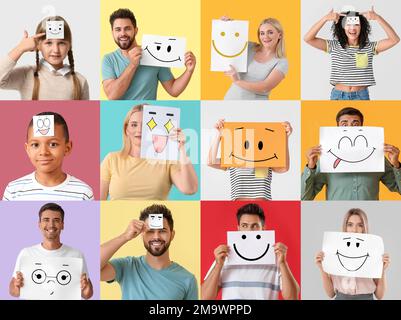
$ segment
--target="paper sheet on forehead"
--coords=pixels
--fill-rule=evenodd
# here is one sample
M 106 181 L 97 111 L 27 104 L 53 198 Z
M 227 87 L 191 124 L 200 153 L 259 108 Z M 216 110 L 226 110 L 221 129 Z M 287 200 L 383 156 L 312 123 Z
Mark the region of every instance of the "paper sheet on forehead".
M 64 21 L 46 21 L 46 39 L 64 39 Z
M 54 136 L 54 115 L 42 115 L 40 116 L 33 116 L 33 133 L 34 137 L 41 137 L 45 136 L 49 137 Z
M 324 254 L 322 265 L 324 271 L 330 274 L 342 276 L 369 278 L 381 278 L 382 274 L 384 246 L 382 238 L 372 234 L 355 233 L 333 232 L 325 232 L 323 240 L 322 250 Z
M 155 66 L 166 67 L 184 67 L 185 57 L 186 39 L 182 37 L 169 36 L 151 35 L 143 35 L 142 40 L 142 56 L 140 62 L 141 65 Z
M 148 225 L 150 229 L 163 229 L 163 214 L 149 214 Z
M 143 112 L 141 146 L 141 158 L 156 160 L 165 160 L 178 161 L 178 144 L 177 140 L 173 140 L 169 135 L 173 134 L 174 130 L 180 127 L 180 108 L 165 107 L 149 105 L 145 105 Z M 148 177 L 152 179 L 157 177 Z
M 24 286 L 21 289 L 21 298 L 25 299 L 52 300 L 77 300 L 81 299 L 80 279 L 83 267 L 83 260 L 79 258 L 44 258 L 22 257 L 20 261 L 20 271 L 23 275 Z
M 227 264 L 232 265 L 267 265 L 276 263 L 273 245 L 275 242 L 275 231 L 268 230 L 270 231 L 231 231 L 227 232 L 227 244 L 230 249 L 229 255 L 227 259 Z
M 248 34 L 249 22 L 247 21 L 234 20 L 232 21 L 212 20 L 212 30 L 211 53 L 211 71 L 226 71 L 230 70 L 230 65 L 233 65 L 238 72 L 247 72 L 248 42 Z
M 348 126 L 344 127 L 320 127 L 320 144 L 322 147 L 320 158 L 320 171 L 330 173 L 363 172 L 384 172 L 384 129 L 379 127 L 355 127 Z

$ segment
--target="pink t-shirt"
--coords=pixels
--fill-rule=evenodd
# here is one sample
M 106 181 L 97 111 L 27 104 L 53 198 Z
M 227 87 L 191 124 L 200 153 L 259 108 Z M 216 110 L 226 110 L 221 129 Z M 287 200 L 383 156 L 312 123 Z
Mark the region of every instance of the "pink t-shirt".
M 352 295 L 365 294 L 369 294 L 374 293 L 376 289 L 376 285 L 373 279 L 369 278 L 360 278 L 340 276 L 330 275 L 332 280 L 335 292 L 336 290 L 344 294 Z

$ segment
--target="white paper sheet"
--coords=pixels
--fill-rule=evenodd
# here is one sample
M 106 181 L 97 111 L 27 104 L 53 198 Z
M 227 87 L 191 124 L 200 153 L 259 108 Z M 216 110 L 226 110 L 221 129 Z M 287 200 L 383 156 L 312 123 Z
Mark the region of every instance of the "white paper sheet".
M 227 260 L 227 264 L 232 265 L 267 265 L 276 263 L 273 245 L 275 244 L 275 231 L 268 230 L 270 231 L 231 231 L 227 232 L 227 245 L 229 246 L 230 250 Z
M 20 297 L 25 299 L 48 300 L 77 300 L 81 299 L 80 279 L 82 273 L 83 263 L 82 259 L 78 258 L 42 258 L 22 257 L 20 266 L 24 281 L 24 285 L 21 289 Z
M 212 32 L 211 55 L 211 71 L 226 71 L 230 70 L 230 65 L 234 66 L 238 72 L 247 72 L 248 34 L 249 22 L 247 21 L 234 20 L 232 21 L 212 20 Z
M 141 143 L 141 158 L 159 160 L 169 160 L 178 161 L 178 142 L 169 138 L 169 135 L 172 130 L 179 128 L 180 122 L 180 109 L 178 108 L 154 106 L 152 105 L 145 105 L 143 112 L 142 134 Z
M 42 115 L 40 116 L 33 116 L 33 131 L 34 137 L 41 137 L 45 136 L 49 137 L 54 136 L 54 115 Z
M 46 39 L 64 39 L 64 21 L 46 21 Z
M 148 225 L 150 229 L 163 229 L 163 214 L 149 214 L 149 216 Z
M 328 172 L 332 173 L 339 172 L 384 172 L 384 129 L 380 127 L 356 127 L 345 126 L 341 127 L 320 127 L 320 143 L 322 147 L 320 159 L 320 168 L 321 172 Z
M 367 278 L 381 278 L 382 274 L 383 264 L 384 245 L 381 237 L 371 234 L 355 233 L 333 232 L 324 232 L 322 251 L 324 252 L 324 258 L 322 264 L 323 270 L 329 274 L 343 276 Z
M 166 67 L 184 67 L 185 57 L 186 39 L 182 37 L 167 36 L 153 35 L 143 35 L 142 40 L 142 56 L 140 62 L 141 65 L 155 66 Z

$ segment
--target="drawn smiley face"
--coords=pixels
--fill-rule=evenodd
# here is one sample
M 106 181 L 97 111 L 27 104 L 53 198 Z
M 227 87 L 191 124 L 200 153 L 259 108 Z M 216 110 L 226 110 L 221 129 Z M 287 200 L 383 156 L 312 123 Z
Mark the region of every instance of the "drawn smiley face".
M 356 237 L 350 236 L 342 239 L 343 241 L 343 249 L 337 249 L 336 255 L 341 266 L 348 271 L 354 272 L 360 270 L 366 262 L 369 257 L 369 254 L 366 250 L 363 239 Z
M 158 111 L 148 111 L 149 115 L 151 115 L 151 118 L 146 124 L 148 128 L 152 133 L 152 141 L 155 153 L 162 153 L 166 147 L 168 140 L 170 132 L 175 128 L 173 121 L 175 116 L 174 113 L 167 112 L 165 115 L 167 117 L 163 121 L 158 115 Z
M 284 127 L 279 123 L 225 123 L 224 126 L 222 144 L 222 166 L 247 167 L 276 167 L 285 166 L 286 158 L 286 135 Z
M 70 283 L 72 279 L 72 275 L 68 270 L 69 264 L 63 264 L 61 270 L 56 273 L 58 274 L 53 275 L 49 275 L 45 270 L 45 266 L 38 262 L 34 264 L 39 268 L 32 272 L 31 277 L 32 281 L 37 285 L 43 285 L 44 289 L 48 294 L 49 296 L 53 296 L 57 290 L 66 286 Z
M 356 129 L 357 131 L 349 129 L 343 129 L 343 134 L 340 138 L 337 145 L 329 149 L 327 152 L 328 153 L 332 154 L 335 158 L 333 165 L 333 167 L 335 170 L 341 161 L 351 163 L 357 163 L 365 161 L 371 157 L 374 153 L 376 149 L 375 147 L 369 145 L 368 139 L 364 133 L 362 128 Z
M 216 53 L 221 56 L 225 58 L 234 58 L 239 56 L 243 54 L 247 48 L 248 42 L 248 38 L 247 29 L 245 26 L 244 21 L 218 21 L 214 20 L 212 30 L 212 46 Z
M 167 38 L 164 42 L 162 37 L 159 41 L 155 41 L 152 43 L 147 45 L 144 49 L 144 51 L 147 51 L 155 60 L 166 63 L 172 63 L 177 61 L 181 61 L 183 59 L 176 53 L 175 46 L 176 38 Z
M 149 214 L 149 218 L 148 223 L 150 229 L 163 229 L 163 214 Z
M 233 248 L 235 253 L 242 259 L 246 261 L 255 261 L 259 260 L 265 256 L 268 252 L 270 247 L 270 243 L 266 243 L 266 241 L 264 241 L 262 233 L 255 231 L 251 232 L 243 232 L 240 237 L 240 238 L 237 242 L 233 243 Z M 255 251 L 252 256 L 246 253 L 248 247 L 252 247 Z
M 64 21 L 46 21 L 46 38 L 49 39 L 64 39 Z
M 46 136 L 50 130 L 51 121 L 50 120 L 48 117 L 44 117 L 46 118 L 41 118 L 37 119 L 37 129 L 38 127 L 37 133 L 38 131 L 41 135 Z

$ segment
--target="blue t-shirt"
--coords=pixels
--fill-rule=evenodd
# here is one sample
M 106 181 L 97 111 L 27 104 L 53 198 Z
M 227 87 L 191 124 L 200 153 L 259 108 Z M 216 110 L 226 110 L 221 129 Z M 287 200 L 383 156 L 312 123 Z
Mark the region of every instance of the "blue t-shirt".
M 116 275 L 114 280 L 119 283 L 122 291 L 122 300 L 198 300 L 198 289 L 195 276 L 178 264 L 173 262 L 170 266 L 161 270 L 154 269 L 147 264 L 144 256 L 138 257 L 129 257 L 113 259 L 110 262 L 114 268 Z
M 130 85 L 120 100 L 156 100 L 157 94 L 158 81 L 163 82 L 174 78 L 170 69 L 165 67 L 159 67 L 138 65 Z M 130 63 L 129 59 L 122 55 L 121 49 L 119 49 L 104 56 L 102 64 L 102 70 L 103 80 L 114 79 L 118 78 L 124 71 Z

